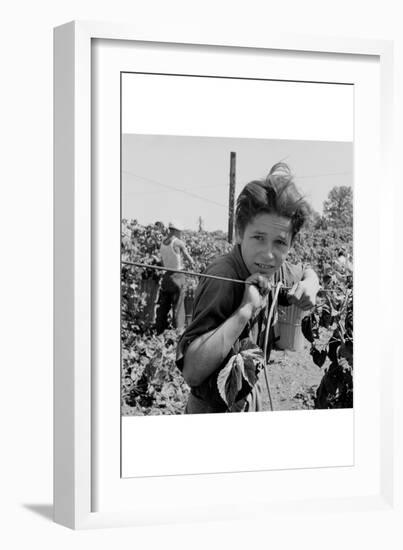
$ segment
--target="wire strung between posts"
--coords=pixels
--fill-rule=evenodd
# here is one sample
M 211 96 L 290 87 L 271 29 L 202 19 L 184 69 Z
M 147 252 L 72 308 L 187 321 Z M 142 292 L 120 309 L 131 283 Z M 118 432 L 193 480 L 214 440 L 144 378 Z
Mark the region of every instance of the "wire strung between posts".
M 212 275 L 177 269 L 169 268 L 161 266 L 152 265 L 139 263 L 140 262 L 134 262 L 122 261 L 123 264 L 125 264 L 148 269 L 153 269 L 171 272 L 175 273 L 179 273 L 196 277 L 208 278 L 247 285 L 256 285 L 256 283 L 243 280 L 224 277 L 222 276 Z
M 161 270 L 176 273 L 180 273 L 192 276 L 208 278 L 243 284 L 250 284 L 248 285 L 254 284 L 243 280 L 235 279 L 219 276 L 200 273 L 178 269 L 169 268 L 161 266 L 152 265 L 139 263 L 140 262 L 132 262 L 122 261 L 123 264 L 127 264 L 142 268 Z
M 144 264 L 139 262 L 130 262 L 122 260 L 121 264 L 124 264 L 146 269 L 152 269 L 171 272 L 174 273 L 179 273 L 191 276 L 198 277 L 207 278 L 247 285 L 255 285 L 255 283 L 244 280 L 229 278 L 221 276 L 207 274 L 195 272 L 179 269 L 168 268 L 166 267 L 148 264 Z M 329 289 L 325 289 L 321 288 L 319 292 L 333 292 Z M 291 290 L 293 287 L 286 286 L 282 285 L 285 290 Z

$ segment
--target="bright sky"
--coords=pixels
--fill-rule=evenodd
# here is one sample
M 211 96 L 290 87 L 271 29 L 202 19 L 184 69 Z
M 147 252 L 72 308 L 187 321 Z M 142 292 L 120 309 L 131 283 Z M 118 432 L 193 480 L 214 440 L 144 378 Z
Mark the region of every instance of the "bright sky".
M 231 150 L 236 153 L 236 196 L 248 181 L 265 177 L 273 164 L 281 160 L 287 162 L 294 173 L 297 186 L 307 197 L 316 211 L 322 213 L 323 203 L 333 186 L 353 186 L 353 142 L 343 142 L 281 140 L 151 135 L 122 134 L 122 218 L 136 218 L 142 225 L 161 221 L 166 224 L 172 219 L 181 221 L 186 229 L 198 229 L 198 216 L 202 216 L 205 230 L 221 229 L 227 231 L 230 154 Z

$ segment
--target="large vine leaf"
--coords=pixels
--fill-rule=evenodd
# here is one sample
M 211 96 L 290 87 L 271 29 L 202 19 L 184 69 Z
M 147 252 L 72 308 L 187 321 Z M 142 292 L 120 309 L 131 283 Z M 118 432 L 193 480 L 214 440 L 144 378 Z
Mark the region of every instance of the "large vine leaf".
M 235 402 L 238 393 L 241 389 L 244 381 L 252 388 L 257 383 L 259 370 L 264 366 L 264 360 L 262 350 L 248 339 L 243 339 L 236 348 L 240 351 L 231 357 L 227 363 L 220 372 L 217 379 L 217 387 L 220 395 L 230 409 Z
M 236 401 L 236 397 L 242 386 L 244 367 L 244 362 L 240 353 L 231 357 L 227 363 L 220 372 L 217 379 L 217 386 L 220 396 L 230 409 Z
M 264 356 L 263 351 L 258 345 L 253 343 L 250 339 L 246 338 L 241 340 L 239 349 L 242 356 L 244 360 L 249 359 L 253 360 L 255 367 L 259 370 L 264 364 Z
M 260 370 L 264 365 L 264 361 L 263 352 L 260 348 L 256 347 L 255 348 L 246 350 L 241 353 L 244 363 L 244 378 L 251 388 L 256 384 L 258 378 L 258 374 Z
M 248 356 L 244 358 L 244 369 L 245 379 L 250 387 L 252 388 L 256 383 L 258 378 L 257 369 L 255 363 L 255 362 L 252 357 Z
M 327 354 L 327 349 L 318 349 L 316 346 L 312 345 L 311 348 L 310 353 L 314 362 L 317 366 L 322 367 L 326 360 Z

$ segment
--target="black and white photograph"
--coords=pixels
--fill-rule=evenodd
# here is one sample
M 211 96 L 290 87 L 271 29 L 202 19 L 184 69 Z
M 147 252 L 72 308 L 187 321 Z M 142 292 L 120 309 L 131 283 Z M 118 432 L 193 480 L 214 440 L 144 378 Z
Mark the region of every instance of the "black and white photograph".
M 353 140 L 268 139 L 247 137 L 139 134 L 130 132 L 124 123 L 130 99 L 122 102 L 121 168 L 121 416 L 144 416 L 236 412 L 280 411 L 353 408 Z

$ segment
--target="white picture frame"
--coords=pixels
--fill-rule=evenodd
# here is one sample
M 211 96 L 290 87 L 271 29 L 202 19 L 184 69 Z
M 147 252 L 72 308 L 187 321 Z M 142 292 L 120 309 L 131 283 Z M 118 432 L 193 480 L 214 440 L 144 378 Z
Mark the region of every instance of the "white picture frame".
M 72 528 L 85 528 L 242 517 L 237 503 L 232 504 L 234 486 L 255 505 L 247 515 L 251 517 L 262 517 L 279 509 L 291 512 L 306 509 L 308 501 L 313 513 L 345 509 L 394 512 L 393 504 L 396 488 L 394 467 L 393 424 L 390 419 L 398 413 L 388 392 L 395 364 L 392 350 L 383 353 L 382 368 L 374 372 L 379 377 L 370 389 L 379 399 L 379 433 L 374 447 L 364 445 L 362 449 L 376 448 L 380 454 L 372 464 L 362 457 L 361 483 L 348 492 L 304 495 L 304 490 L 313 480 L 315 473 L 297 469 L 289 473 L 299 491 L 286 491 L 283 499 L 269 499 L 259 494 L 259 486 L 272 483 L 275 472 L 239 472 L 166 476 L 140 477 L 135 480 L 121 479 L 114 459 L 104 467 L 97 462 L 99 424 L 98 391 L 95 379 L 97 347 L 94 337 L 98 321 L 97 292 L 94 276 L 97 242 L 97 219 L 100 207 L 94 188 L 96 177 L 91 163 L 93 142 L 98 138 L 92 125 L 94 86 L 94 45 L 97 40 L 114 41 L 115 46 L 131 43 L 157 45 L 162 50 L 172 45 L 199 53 L 209 47 L 209 55 L 236 49 L 246 57 L 271 51 L 288 55 L 311 56 L 320 55 L 331 64 L 359 57 L 376 64 L 380 87 L 374 97 L 379 99 L 380 120 L 374 126 L 380 144 L 375 151 L 375 175 L 358 162 L 358 180 L 368 179 L 374 186 L 381 164 L 383 175 L 391 173 L 392 69 L 392 44 L 386 41 L 350 40 L 320 37 L 275 35 L 257 37 L 246 31 L 244 36 L 232 36 L 229 30 L 218 38 L 205 31 L 198 36 L 176 35 L 155 36 L 150 32 L 124 25 L 102 23 L 74 22 L 55 28 L 54 52 L 55 118 L 55 322 L 54 419 L 54 505 L 55 521 Z M 392 256 L 393 243 L 384 237 L 394 232 L 388 206 L 393 202 L 393 184 L 387 184 L 378 198 L 377 222 L 373 235 L 381 243 L 374 253 L 377 264 Z M 375 308 L 391 311 L 385 289 L 391 282 L 391 273 L 379 270 L 376 290 L 379 301 Z M 108 506 L 97 506 L 100 481 L 107 489 Z M 342 477 L 346 484 L 345 472 L 335 467 L 325 474 L 333 477 L 335 486 Z M 209 501 L 212 489 L 219 495 L 227 493 L 227 498 L 212 505 Z M 121 495 L 135 490 L 138 504 L 133 506 Z M 113 427 L 108 444 L 118 446 L 120 433 Z M 371 82 L 352 78 L 351 83 L 369 86 Z M 198 500 L 188 500 L 190 490 L 198 491 Z M 365 279 L 358 272 L 358 281 L 365 285 Z M 164 495 L 157 506 L 155 495 Z M 127 70 L 122 57 L 120 71 Z M 207 487 L 205 495 L 199 492 L 202 486 Z M 373 354 L 373 362 L 378 356 L 378 347 Z

